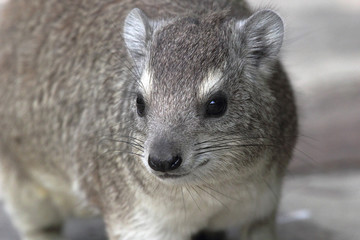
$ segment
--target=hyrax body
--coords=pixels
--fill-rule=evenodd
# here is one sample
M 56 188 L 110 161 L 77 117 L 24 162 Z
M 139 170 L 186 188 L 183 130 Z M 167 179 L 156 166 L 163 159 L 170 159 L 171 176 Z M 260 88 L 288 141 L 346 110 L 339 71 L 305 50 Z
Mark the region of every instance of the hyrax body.
M 291 156 L 297 133 L 296 112 L 291 88 L 278 60 L 278 55 L 283 37 L 283 23 L 274 12 L 268 10 L 251 13 L 244 1 L 186 0 L 117 0 L 60 1 L 54 0 L 11 0 L 4 5 L 0 15 L 0 171 L 1 189 L 6 208 L 24 240 L 60 239 L 59 228 L 67 217 L 101 214 L 105 221 L 109 238 L 113 240 L 188 240 L 199 232 L 225 231 L 236 228 L 227 236 L 234 239 L 271 240 L 276 239 L 274 224 L 284 170 Z

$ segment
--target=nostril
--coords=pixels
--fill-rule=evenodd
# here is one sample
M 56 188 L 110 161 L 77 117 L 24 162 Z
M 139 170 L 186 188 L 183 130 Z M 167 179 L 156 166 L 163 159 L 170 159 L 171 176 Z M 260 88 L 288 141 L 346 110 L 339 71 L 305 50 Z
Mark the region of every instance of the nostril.
M 151 157 L 152 156 L 149 156 L 148 161 L 149 166 L 154 170 L 157 171 L 161 171 L 162 167 L 161 162 L 159 159 Z
M 148 162 L 149 166 L 154 170 L 156 171 L 165 172 L 177 169 L 181 164 L 182 163 L 182 159 L 178 154 L 170 159 L 166 160 L 162 160 L 162 159 L 150 156 L 149 155 Z
M 170 165 L 170 170 L 172 170 L 176 169 L 180 166 L 182 162 L 182 158 L 178 155 L 174 157 L 173 157 L 171 162 Z

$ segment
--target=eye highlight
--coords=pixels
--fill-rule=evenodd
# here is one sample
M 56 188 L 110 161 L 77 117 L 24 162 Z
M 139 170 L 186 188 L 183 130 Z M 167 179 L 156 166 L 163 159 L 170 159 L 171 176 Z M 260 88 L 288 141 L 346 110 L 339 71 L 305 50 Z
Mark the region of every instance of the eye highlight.
M 227 109 L 227 100 L 226 96 L 222 93 L 218 93 L 210 97 L 205 106 L 205 117 L 211 118 L 215 118 L 220 117 L 224 115 Z
M 139 94 L 136 99 L 136 101 L 137 113 L 139 117 L 144 117 L 145 115 L 145 106 L 146 108 L 145 102 L 143 96 Z

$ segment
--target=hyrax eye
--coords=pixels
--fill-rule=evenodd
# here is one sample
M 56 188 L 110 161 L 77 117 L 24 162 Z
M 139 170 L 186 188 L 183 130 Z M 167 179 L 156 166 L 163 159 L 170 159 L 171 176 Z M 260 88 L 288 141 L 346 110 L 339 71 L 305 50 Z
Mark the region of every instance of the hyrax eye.
M 225 95 L 221 93 L 219 93 L 217 94 L 212 96 L 207 102 L 205 108 L 205 117 L 220 117 L 224 115 L 227 109 L 227 99 Z
M 142 95 L 138 95 L 136 99 L 137 115 L 138 113 L 139 117 L 144 117 L 145 115 L 145 103 L 144 99 Z

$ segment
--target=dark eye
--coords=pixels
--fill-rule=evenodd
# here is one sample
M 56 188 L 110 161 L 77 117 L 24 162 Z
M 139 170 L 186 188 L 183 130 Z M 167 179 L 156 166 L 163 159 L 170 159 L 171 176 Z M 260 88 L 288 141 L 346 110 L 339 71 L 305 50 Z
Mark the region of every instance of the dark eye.
M 206 103 L 206 107 L 205 116 L 208 117 L 220 117 L 224 115 L 227 109 L 227 100 L 224 94 L 219 93 L 210 98 L 208 102 Z
M 143 97 L 144 96 L 138 95 L 136 99 L 136 102 L 137 112 L 139 116 L 139 117 L 143 117 L 145 114 L 145 102 Z

